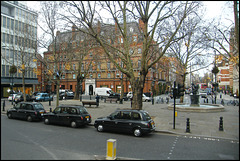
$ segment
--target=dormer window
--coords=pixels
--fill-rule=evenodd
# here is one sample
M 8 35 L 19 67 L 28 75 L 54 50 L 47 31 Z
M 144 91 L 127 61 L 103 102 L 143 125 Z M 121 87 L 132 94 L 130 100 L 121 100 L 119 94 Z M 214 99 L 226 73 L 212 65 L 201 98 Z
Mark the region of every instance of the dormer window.
M 130 28 L 130 32 L 133 32 L 133 28 L 131 26 Z

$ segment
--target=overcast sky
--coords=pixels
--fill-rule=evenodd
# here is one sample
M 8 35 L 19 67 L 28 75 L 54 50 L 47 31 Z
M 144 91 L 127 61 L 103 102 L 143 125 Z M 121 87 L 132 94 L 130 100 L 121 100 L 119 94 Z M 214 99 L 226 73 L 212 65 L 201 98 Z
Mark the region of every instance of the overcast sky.
M 233 21 L 234 21 L 233 8 L 233 2 L 231 1 L 202 1 L 206 9 L 205 17 L 202 18 L 205 19 L 210 19 L 215 18 L 213 19 L 220 20 L 221 18 L 221 22 L 224 22 L 224 25 L 229 26 L 230 26 Z M 23 3 L 27 4 L 27 6 L 37 11 L 41 10 L 40 9 L 40 1 L 26 1 Z M 200 74 L 201 77 L 207 70 L 207 69 L 203 70 L 197 72 Z M 210 71 L 211 71 L 212 67 L 211 65 L 208 70 Z M 39 32 L 40 30 L 38 31 L 38 35 L 40 34 Z M 195 74 L 197 74 L 196 72 Z

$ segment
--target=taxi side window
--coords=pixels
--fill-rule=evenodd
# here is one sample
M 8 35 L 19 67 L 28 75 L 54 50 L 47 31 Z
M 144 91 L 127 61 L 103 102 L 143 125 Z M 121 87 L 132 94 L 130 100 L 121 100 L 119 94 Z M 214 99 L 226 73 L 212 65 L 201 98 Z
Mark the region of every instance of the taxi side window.
M 67 114 L 68 113 L 67 108 L 63 107 L 61 109 L 61 113 Z
M 17 104 L 16 104 L 15 108 L 18 109 L 20 109 L 21 104 L 19 103 Z
M 27 105 L 23 103 L 22 105 L 21 103 L 20 109 L 26 109 L 26 107 Z
M 123 111 L 121 114 L 121 118 L 119 119 L 131 119 L 130 112 L 127 111 Z
M 26 106 L 26 110 L 33 110 L 33 109 L 32 105 L 28 104 Z
M 76 108 L 69 108 L 68 111 L 69 114 L 77 114 L 77 112 Z
M 54 111 L 54 113 L 60 113 L 61 112 L 61 108 L 57 107 Z
M 140 114 L 136 112 L 132 112 L 132 120 L 141 120 Z

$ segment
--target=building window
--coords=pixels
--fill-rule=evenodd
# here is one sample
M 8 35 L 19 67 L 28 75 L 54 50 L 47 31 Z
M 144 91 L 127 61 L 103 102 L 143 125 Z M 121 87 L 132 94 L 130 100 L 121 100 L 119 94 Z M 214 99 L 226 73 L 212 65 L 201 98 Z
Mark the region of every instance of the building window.
M 92 51 L 91 53 L 90 51 L 89 56 L 92 57 L 93 55 Z
M 111 78 L 111 74 L 109 72 L 107 75 L 108 78 Z
M 137 42 L 137 36 L 133 36 L 133 41 L 136 42 Z
M 110 67 L 110 62 L 108 62 L 107 64 L 107 68 L 109 71 Z
M 62 75 L 62 79 L 65 79 L 65 75 Z
M 123 38 L 121 37 L 120 39 L 120 43 L 123 43 Z
M 141 68 L 141 60 L 138 60 L 138 68 Z
M 98 73 L 98 78 L 101 78 L 101 73 Z
M 133 53 L 133 49 L 131 48 L 129 52 L 131 56 Z
M 73 79 L 76 79 L 76 74 L 73 74 Z
M 73 64 L 73 70 L 76 70 L 76 66 L 77 65 Z
M 142 50 L 141 48 L 138 48 L 138 54 L 141 54 Z
M 116 78 L 119 78 L 119 73 L 116 73 Z
M 101 63 L 99 62 L 97 66 L 100 71 L 101 69 Z

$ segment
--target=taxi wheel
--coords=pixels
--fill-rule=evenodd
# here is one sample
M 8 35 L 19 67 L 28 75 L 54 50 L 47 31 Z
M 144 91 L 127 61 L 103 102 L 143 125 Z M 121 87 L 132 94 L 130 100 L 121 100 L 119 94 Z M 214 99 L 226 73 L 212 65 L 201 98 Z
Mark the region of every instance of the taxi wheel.
M 31 116 L 29 116 L 31 115 L 27 116 L 27 121 L 32 122 L 32 120 L 33 120 Z
M 12 114 L 11 113 L 7 113 L 9 114 L 7 115 L 9 119 L 12 119 Z
M 44 124 L 49 125 L 49 119 L 47 118 L 44 119 Z
M 77 125 L 76 121 L 72 121 L 71 123 L 71 127 L 74 128 L 78 127 L 77 126 Z
M 103 125 L 99 124 L 97 127 L 97 131 L 99 132 L 103 132 L 104 128 L 103 129 Z
M 142 133 L 140 129 L 138 128 L 136 128 L 136 130 L 135 128 L 133 132 L 134 136 L 138 137 L 142 135 Z

